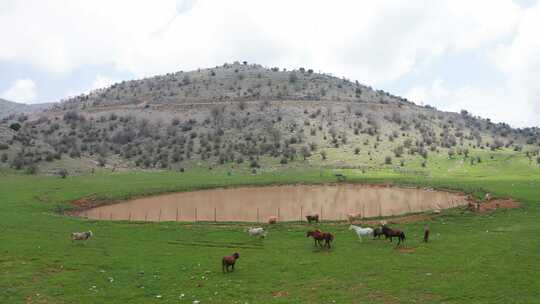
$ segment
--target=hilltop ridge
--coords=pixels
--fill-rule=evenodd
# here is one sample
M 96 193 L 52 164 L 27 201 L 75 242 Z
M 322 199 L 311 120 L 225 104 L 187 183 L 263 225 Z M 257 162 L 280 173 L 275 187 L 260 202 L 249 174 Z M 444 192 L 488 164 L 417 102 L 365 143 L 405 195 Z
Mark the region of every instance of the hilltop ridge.
M 218 67 L 187 72 L 179 72 L 137 80 L 126 81 L 54 104 L 49 110 L 28 115 L 12 115 L 0 121 L 0 149 L 0 166 L 18 169 L 40 166 L 55 170 L 69 163 L 77 169 L 101 166 L 174 170 L 194 166 L 226 166 L 259 170 L 270 169 L 276 166 L 336 166 L 372 168 L 391 166 L 422 168 L 429 167 L 432 160 L 443 157 L 460 158 L 472 165 L 482 160 L 469 156 L 487 150 L 495 152 L 504 150 L 519 152 L 526 150 L 528 156 L 538 155 L 539 133 L 537 128 L 515 129 L 504 123 L 495 124 L 488 119 L 473 116 L 464 110 L 459 113 L 443 112 L 429 106 L 419 106 L 403 98 L 344 79 L 304 69 L 288 71 L 251 64 L 233 63 Z

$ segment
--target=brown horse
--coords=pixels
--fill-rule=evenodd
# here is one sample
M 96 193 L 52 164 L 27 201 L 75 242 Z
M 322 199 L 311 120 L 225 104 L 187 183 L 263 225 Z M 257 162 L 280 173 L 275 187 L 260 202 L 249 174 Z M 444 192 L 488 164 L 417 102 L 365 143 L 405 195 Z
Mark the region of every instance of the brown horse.
M 306 233 L 306 237 L 311 237 L 314 239 L 314 243 L 316 247 L 318 246 L 322 248 L 323 246 L 321 242 L 324 240 L 324 246 L 328 248 L 331 248 L 331 242 L 333 241 L 334 237 L 332 233 L 326 232 L 322 232 L 319 230 L 315 230 L 313 231 L 309 231 Z
M 386 238 L 390 238 L 390 242 L 392 242 L 393 237 L 398 237 L 398 245 L 405 241 L 405 233 L 399 230 L 395 230 L 390 228 L 385 225 L 382 226 L 382 231 Z
M 229 272 L 229 267 L 233 268 L 232 269 L 231 271 L 234 271 L 234 266 L 236 262 L 237 259 L 239 259 L 239 253 L 234 252 L 231 256 L 227 256 L 223 257 L 222 262 L 222 270 L 225 274 L 225 272 Z
M 306 215 L 306 220 L 307 218 L 308 223 L 316 222 L 317 224 L 319 221 L 319 215 L 317 214 L 313 214 L 315 215 Z
M 424 229 L 424 237 L 423 241 L 426 243 L 428 242 L 429 238 L 430 231 L 428 226 L 425 226 Z

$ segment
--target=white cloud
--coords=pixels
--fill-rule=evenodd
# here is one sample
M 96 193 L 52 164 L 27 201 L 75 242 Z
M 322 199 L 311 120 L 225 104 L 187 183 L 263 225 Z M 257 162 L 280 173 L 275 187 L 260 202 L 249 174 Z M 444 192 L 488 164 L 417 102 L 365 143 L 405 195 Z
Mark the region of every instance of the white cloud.
M 536 125 L 540 125 L 540 83 L 538 79 L 540 72 L 540 36 L 538 32 L 540 28 L 540 2 L 526 10 L 521 19 L 515 36 L 509 43 L 499 45 L 490 57 L 493 61 L 507 77 L 506 85 L 508 91 L 512 92 L 512 105 L 516 102 L 526 103 L 530 104 L 532 112 L 528 113 L 536 116 Z
M 417 64 L 446 52 L 456 51 L 478 47 L 491 43 L 512 32 L 520 13 L 519 7 L 508 0 L 492 1 L 473 1 L 457 0 L 412 2 L 403 0 L 371 1 L 338 1 L 334 2 L 305 0 L 291 2 L 283 0 L 267 1 L 233 0 L 229 1 L 194 0 L 142 1 L 76 1 L 58 0 L 48 1 L 31 0 L 23 2 L 13 1 L 0 12 L 0 34 L 7 43 L 0 48 L 0 58 L 24 60 L 58 73 L 67 72 L 81 66 L 95 64 L 113 64 L 120 69 L 125 69 L 140 76 L 215 65 L 234 60 L 247 60 L 288 67 L 309 66 L 375 84 L 392 81 L 408 72 Z
M 89 90 L 91 91 L 94 90 L 108 87 L 118 81 L 118 80 L 106 76 L 98 75 L 94 81 L 91 86 Z
M 10 101 L 26 103 L 31 103 L 35 102 L 36 92 L 36 85 L 32 79 L 25 78 L 23 79 L 19 79 L 14 82 L 8 89 L 1 94 L 2 98 Z
M 428 104 L 436 107 L 441 110 L 447 111 L 458 112 L 464 109 L 475 115 L 479 115 L 485 118 L 489 118 L 495 122 L 505 122 L 515 127 L 522 127 L 538 125 L 538 115 L 534 113 L 534 104 L 516 94 L 503 83 L 488 87 L 469 86 L 453 87 L 440 79 L 436 79 L 431 84 L 412 87 L 409 91 L 404 94 L 408 99 L 418 104 Z
M 402 77 L 419 69 L 430 68 L 430 63 L 444 56 L 473 51 L 485 57 L 489 55 L 506 80 L 491 87 L 459 87 L 436 80 L 414 86 L 408 94 L 424 99 L 426 103 L 440 103 L 439 108 L 458 109 L 462 107 L 497 120 L 505 120 L 508 116 L 515 125 L 523 121 L 538 124 L 540 120 L 535 118 L 520 120 L 519 116 L 527 116 L 540 113 L 540 89 L 535 77 L 540 74 L 540 40 L 537 30 L 540 26 L 540 4 L 522 7 L 510 0 L 456 0 L 422 1 L 390 0 L 368 1 L 279 0 L 269 1 L 236 0 L 224 1 L 202 0 L 122 1 L 29 0 L 25 1 L 3 0 L 0 6 L 0 35 L 5 43 L 0 44 L 0 60 L 18 61 L 41 67 L 53 73 L 67 74 L 73 70 L 95 65 L 112 66 L 140 77 L 210 66 L 240 60 L 290 68 L 305 67 L 345 76 L 370 85 L 387 87 Z M 96 85 L 88 89 L 110 83 L 96 78 Z M 463 66 L 464 73 L 471 67 Z

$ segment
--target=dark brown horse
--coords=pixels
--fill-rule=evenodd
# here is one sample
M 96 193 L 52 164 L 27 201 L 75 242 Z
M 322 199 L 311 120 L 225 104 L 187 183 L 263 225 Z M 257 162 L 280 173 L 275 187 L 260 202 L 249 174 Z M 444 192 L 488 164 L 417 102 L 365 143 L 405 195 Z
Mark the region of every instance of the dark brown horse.
M 429 238 L 430 231 L 428 226 L 425 226 L 424 229 L 424 237 L 423 241 L 426 243 L 428 242 Z
M 319 221 L 319 215 L 317 214 L 313 214 L 315 215 L 306 215 L 306 220 L 307 218 L 308 223 L 316 222 L 317 224 Z
M 234 253 L 230 256 L 227 256 L 223 257 L 222 262 L 222 269 L 224 273 L 227 272 L 229 272 L 229 267 L 233 268 L 232 269 L 231 271 L 234 271 L 234 266 L 236 262 L 237 259 L 239 259 L 239 253 Z
M 390 228 L 385 225 L 382 226 L 382 231 L 386 238 L 390 238 L 390 242 L 392 242 L 393 237 L 398 237 L 398 245 L 405 241 L 405 233 L 399 230 L 395 230 Z
M 332 233 L 324 232 L 319 231 L 321 230 L 315 230 L 313 231 L 309 231 L 306 233 L 306 237 L 311 237 L 314 239 L 314 243 L 316 247 L 318 246 L 322 248 L 323 247 L 322 242 L 324 239 L 324 246 L 328 248 L 331 248 L 331 242 L 333 241 L 334 237 Z

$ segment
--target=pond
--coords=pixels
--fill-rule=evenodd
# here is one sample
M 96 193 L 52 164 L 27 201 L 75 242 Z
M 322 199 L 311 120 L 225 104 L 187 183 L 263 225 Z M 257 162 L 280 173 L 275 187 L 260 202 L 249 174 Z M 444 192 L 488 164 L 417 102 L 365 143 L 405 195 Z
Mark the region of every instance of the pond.
M 114 220 L 161 221 L 215 221 L 266 222 L 271 217 L 275 216 L 281 221 L 293 221 L 304 220 L 307 214 L 318 214 L 324 220 L 345 220 L 348 213 L 360 213 L 362 218 L 389 216 L 451 208 L 467 204 L 466 195 L 462 193 L 441 191 L 430 189 L 358 184 L 327 184 L 325 185 L 300 185 L 224 188 L 167 194 L 135 199 L 111 205 L 102 206 L 82 211 L 77 215 L 91 219 Z

